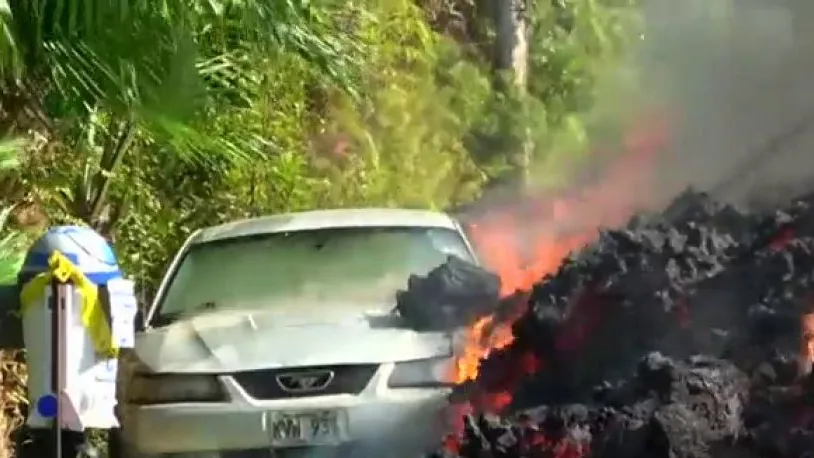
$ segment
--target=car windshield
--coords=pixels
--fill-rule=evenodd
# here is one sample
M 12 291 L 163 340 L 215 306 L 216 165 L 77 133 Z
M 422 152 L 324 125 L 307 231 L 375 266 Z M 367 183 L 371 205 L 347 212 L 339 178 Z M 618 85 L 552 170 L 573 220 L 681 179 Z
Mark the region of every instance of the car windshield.
M 441 228 L 389 227 L 362 227 L 288 232 L 223 240 L 194 245 L 183 257 L 159 303 L 158 321 L 171 321 L 180 316 L 207 310 L 238 309 L 280 309 L 287 313 L 309 312 L 308 308 L 318 307 L 357 313 L 389 310 L 393 308 L 396 290 L 406 288 L 409 274 L 425 274 L 445 261 L 450 254 L 472 261 L 471 255 L 460 234 L 455 231 Z

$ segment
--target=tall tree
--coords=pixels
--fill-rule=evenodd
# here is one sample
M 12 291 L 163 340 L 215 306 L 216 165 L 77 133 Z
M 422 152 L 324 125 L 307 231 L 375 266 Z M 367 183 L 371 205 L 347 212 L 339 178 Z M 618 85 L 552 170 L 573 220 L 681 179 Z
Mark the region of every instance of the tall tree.
M 504 89 L 514 90 L 521 94 L 527 93 L 529 56 L 529 28 L 527 22 L 527 5 L 529 0 L 492 0 L 492 4 L 495 29 L 495 49 L 494 62 L 495 70 L 502 76 L 507 77 L 505 83 L 510 84 L 514 87 Z M 520 186 L 524 188 L 528 181 L 528 174 L 533 152 L 533 145 L 530 139 L 530 132 L 524 132 L 519 144 L 519 150 L 513 153 L 513 163 L 519 175 Z

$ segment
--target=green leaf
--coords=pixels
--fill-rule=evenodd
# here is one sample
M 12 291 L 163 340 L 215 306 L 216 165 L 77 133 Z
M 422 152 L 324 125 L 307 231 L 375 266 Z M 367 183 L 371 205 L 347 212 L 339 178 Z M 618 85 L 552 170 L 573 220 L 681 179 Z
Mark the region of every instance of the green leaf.
M 25 144 L 24 140 L 20 139 L 15 139 L 11 140 L 0 140 L 0 172 L 16 169 L 20 165 L 19 156 L 21 150 Z

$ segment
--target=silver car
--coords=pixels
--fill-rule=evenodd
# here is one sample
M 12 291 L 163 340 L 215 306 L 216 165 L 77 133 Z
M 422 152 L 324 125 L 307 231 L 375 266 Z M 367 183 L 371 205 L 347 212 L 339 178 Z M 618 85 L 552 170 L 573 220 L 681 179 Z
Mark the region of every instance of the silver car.
M 189 238 L 169 268 L 130 355 L 123 357 L 119 408 L 125 456 L 170 457 L 331 456 L 417 456 L 444 437 L 452 367 L 453 339 L 450 333 L 414 331 L 403 326 L 393 312 L 396 291 L 405 288 L 410 274 L 425 274 L 453 255 L 476 263 L 474 252 L 457 222 L 443 213 L 390 209 L 356 209 L 315 211 L 244 220 L 198 231 Z

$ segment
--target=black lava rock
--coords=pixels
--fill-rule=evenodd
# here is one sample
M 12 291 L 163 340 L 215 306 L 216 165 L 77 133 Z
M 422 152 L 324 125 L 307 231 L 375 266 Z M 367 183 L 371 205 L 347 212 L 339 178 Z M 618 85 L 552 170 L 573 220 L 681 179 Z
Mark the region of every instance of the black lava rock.
M 495 313 L 499 307 L 501 281 L 497 275 L 455 256 L 450 256 L 445 263 L 429 272 L 425 277 L 414 275 L 409 277 L 407 290 L 398 292 L 396 310 L 408 326 L 417 330 L 446 330 L 469 324 L 479 317 Z
M 755 457 L 810 458 L 814 449 L 814 380 L 801 374 L 801 314 L 814 312 L 814 196 L 803 196 L 772 212 L 746 212 L 718 203 L 704 194 L 687 191 L 661 214 L 636 216 L 626 227 L 602 231 L 594 243 L 565 259 L 557 271 L 538 282 L 530 292 L 525 314 L 513 324 L 515 339 L 507 348 L 493 352 L 482 365 L 480 379 L 484 389 L 512 393 L 514 401 L 502 419 L 471 417 L 460 436 L 461 448 L 443 453 L 463 457 L 660 458 Z M 513 354 L 533 354 L 542 369 L 518 384 L 515 377 L 494 376 L 514 371 L 518 359 L 505 356 Z M 497 386 L 493 380 L 512 380 L 512 386 Z

